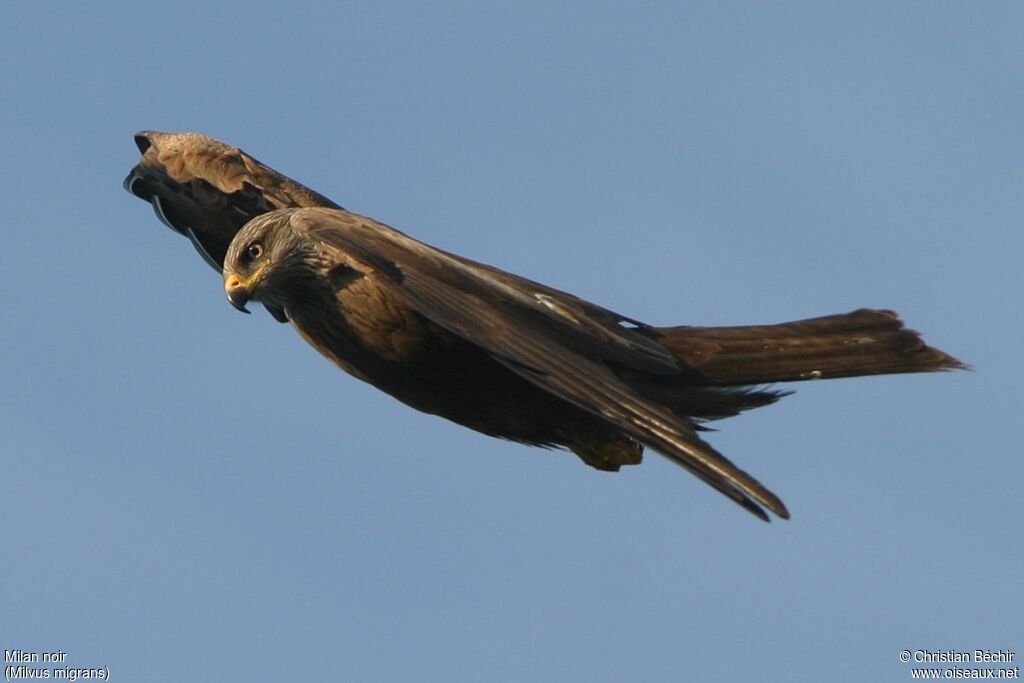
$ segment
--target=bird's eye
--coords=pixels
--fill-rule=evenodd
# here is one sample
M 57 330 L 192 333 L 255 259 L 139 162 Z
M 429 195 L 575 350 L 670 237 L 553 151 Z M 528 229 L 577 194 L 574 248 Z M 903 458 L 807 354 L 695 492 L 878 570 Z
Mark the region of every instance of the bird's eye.
M 255 260 L 262 256 L 264 252 L 263 246 L 259 242 L 255 242 L 246 247 L 246 254 L 250 260 Z

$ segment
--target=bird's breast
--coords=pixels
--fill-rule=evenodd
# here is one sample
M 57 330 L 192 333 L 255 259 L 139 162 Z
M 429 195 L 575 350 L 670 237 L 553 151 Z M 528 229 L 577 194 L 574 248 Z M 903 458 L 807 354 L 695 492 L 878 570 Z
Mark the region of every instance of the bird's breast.
M 296 329 L 305 340 L 349 373 L 376 384 L 380 381 L 379 375 L 392 372 L 395 365 L 415 363 L 427 353 L 432 342 L 432 332 L 421 318 L 371 273 L 350 279 L 339 286 L 326 287 L 297 296 L 286 307 L 287 314 Z

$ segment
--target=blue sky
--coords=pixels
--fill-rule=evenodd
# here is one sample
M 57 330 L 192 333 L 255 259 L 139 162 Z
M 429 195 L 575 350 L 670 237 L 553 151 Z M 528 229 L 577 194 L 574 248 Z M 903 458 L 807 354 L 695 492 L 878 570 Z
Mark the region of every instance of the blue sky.
M 1024 199 L 1024 11 L 1019 3 L 248 3 L 105 3 L 5 3 L 0 10 L 5 237 L 0 377 L 0 453 L 4 559 L 0 566 L 0 648 L 67 651 L 71 666 L 108 666 L 114 680 L 779 681 L 909 680 L 900 650 L 1024 649 L 1021 308 Z M 868 306 L 896 309 L 931 342 L 975 365 L 975 372 L 846 380 L 804 386 L 779 404 L 721 423 L 711 442 L 784 498 L 794 519 L 765 526 L 653 453 L 642 466 L 612 476 L 587 468 L 571 455 L 499 442 L 415 412 L 338 371 L 267 314 L 240 316 L 225 302 L 218 276 L 119 184 L 138 156 L 130 136 L 139 129 L 198 130 L 226 140 L 347 206 L 441 247 L 565 289 L 652 324 L 779 322 Z

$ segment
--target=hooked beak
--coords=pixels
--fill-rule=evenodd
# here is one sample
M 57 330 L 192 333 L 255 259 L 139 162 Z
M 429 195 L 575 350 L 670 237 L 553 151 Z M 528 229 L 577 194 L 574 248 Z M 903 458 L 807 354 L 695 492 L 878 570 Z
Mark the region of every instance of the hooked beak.
M 251 297 L 251 290 L 248 282 L 243 281 L 237 274 L 231 274 L 225 280 L 224 286 L 227 298 L 234 308 L 249 315 L 250 311 L 245 306 Z

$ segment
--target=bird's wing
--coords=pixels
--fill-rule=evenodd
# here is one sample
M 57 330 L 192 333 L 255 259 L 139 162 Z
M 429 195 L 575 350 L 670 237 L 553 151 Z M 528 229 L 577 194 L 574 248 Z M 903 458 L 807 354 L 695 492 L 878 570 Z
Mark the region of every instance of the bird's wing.
M 219 272 L 229 245 L 235 234 L 251 218 L 276 209 L 317 206 L 339 208 L 337 204 L 269 167 L 237 148 L 210 137 L 194 133 L 170 133 L 143 131 L 134 136 L 143 158 L 129 173 L 123 184 L 126 190 L 150 203 L 161 222 L 189 239 L 206 262 Z
M 553 394 L 604 419 L 641 442 L 666 455 L 756 515 L 767 520 L 762 505 L 784 519 L 789 515 L 781 500 L 701 439 L 690 422 L 643 398 L 617 376 L 612 366 L 665 375 L 680 372 L 676 359 L 649 338 L 628 327 L 639 323 L 574 297 L 505 272 L 437 250 L 373 220 L 340 211 L 316 210 L 293 213 L 292 227 L 317 242 L 340 251 L 383 276 L 409 306 L 434 323 L 483 348 L 506 367 Z

